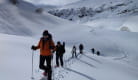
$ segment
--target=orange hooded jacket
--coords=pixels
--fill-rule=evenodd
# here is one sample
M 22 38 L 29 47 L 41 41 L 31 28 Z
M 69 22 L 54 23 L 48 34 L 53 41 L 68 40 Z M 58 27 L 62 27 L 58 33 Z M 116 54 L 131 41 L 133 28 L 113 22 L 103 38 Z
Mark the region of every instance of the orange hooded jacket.
M 52 50 L 51 48 L 52 46 L 54 51 L 55 45 L 52 39 L 45 41 L 45 43 L 43 43 L 43 39 L 41 38 L 37 46 L 37 49 L 40 49 L 40 55 L 45 56 L 46 56 L 52 55 L 52 51 L 50 50 Z

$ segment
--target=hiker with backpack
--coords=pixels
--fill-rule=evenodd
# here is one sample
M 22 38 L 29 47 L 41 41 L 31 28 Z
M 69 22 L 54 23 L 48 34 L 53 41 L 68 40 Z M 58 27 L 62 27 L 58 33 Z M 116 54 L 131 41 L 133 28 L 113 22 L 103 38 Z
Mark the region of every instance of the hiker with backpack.
M 59 59 L 62 67 L 63 67 L 64 64 L 63 60 L 63 56 L 65 52 L 65 43 L 64 41 L 62 45 L 60 41 L 58 41 L 56 47 L 56 66 L 54 67 L 59 67 Z
M 91 51 L 94 55 L 95 52 L 95 48 L 92 48 Z
M 74 54 L 76 58 L 77 57 L 76 52 L 76 46 L 74 45 L 72 49 L 72 53 L 71 51 L 72 55 L 72 58 L 74 58 Z
M 52 50 L 56 49 L 55 48 L 55 45 L 53 40 L 52 39 L 52 35 L 47 31 L 49 30 L 46 30 L 43 32 L 43 36 L 41 37 L 39 42 L 37 46 L 34 46 L 34 45 L 30 48 L 33 50 L 41 49 L 40 50 L 40 57 L 39 68 L 43 70 L 44 70 L 44 71 L 43 75 L 46 76 L 48 75 L 48 80 L 53 80 L 51 79 L 52 77 L 52 70 L 51 66 L 52 54 Z M 46 64 L 45 66 L 45 62 L 46 60 Z
M 83 44 L 80 44 L 79 47 L 80 54 L 83 54 L 83 48 L 84 50 Z

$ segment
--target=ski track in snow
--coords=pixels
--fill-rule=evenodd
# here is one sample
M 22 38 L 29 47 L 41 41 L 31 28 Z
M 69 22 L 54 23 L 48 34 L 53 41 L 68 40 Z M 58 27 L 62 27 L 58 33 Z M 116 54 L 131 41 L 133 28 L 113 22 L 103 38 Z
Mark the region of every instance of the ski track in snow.
M 117 45 L 114 43 L 115 47 L 118 51 L 121 51 L 122 56 L 114 58 L 114 60 L 122 60 L 126 58 L 127 58 L 127 56 L 126 52 Z
M 88 58 L 92 60 L 93 61 L 98 62 L 96 63 L 102 64 L 102 62 L 100 62 L 100 61 L 88 56 L 84 54 L 83 55 L 83 56 Z
M 79 59 L 76 59 L 79 61 L 85 64 L 86 65 L 90 66 L 91 67 L 95 68 L 97 67 L 83 60 Z
M 66 65 L 67 64 L 71 65 L 76 62 L 74 61 L 76 60 L 82 63 L 91 67 L 92 68 L 98 68 L 96 66 L 89 63 L 83 60 L 81 60 L 81 57 L 86 57 L 86 58 L 96 62 L 96 63 L 101 64 L 102 64 L 102 62 L 91 57 L 85 54 L 77 54 L 77 58 L 75 58 L 69 57 L 68 59 L 64 61 Z M 65 77 L 62 77 L 66 75 L 67 74 L 62 74 L 61 72 L 67 70 L 65 71 L 69 71 L 65 73 L 72 72 L 83 77 L 84 77 L 89 80 L 97 80 L 92 77 L 87 75 L 87 74 L 74 70 L 70 68 L 67 67 L 69 66 L 65 66 L 63 69 L 65 70 L 59 71 L 59 73 L 56 74 L 59 74 L 58 77 L 55 78 L 55 80 L 60 80 L 60 79 Z M 123 52 L 125 51 L 122 51 L 123 53 L 122 52 L 123 56 L 114 58 L 113 60 L 121 60 L 127 57 L 127 55 Z M 87 53 L 88 53 L 88 52 L 87 51 Z M 55 74 L 54 73 L 54 75 L 55 75 Z
M 74 61 L 75 63 L 74 59 L 83 63 L 86 65 L 87 65 L 93 68 L 97 68 L 95 66 L 89 63 L 82 60 L 81 61 L 81 56 L 84 56 L 88 58 L 97 62 L 97 63 L 101 63 L 101 62 L 97 60 L 87 56 L 88 55 L 81 54 L 77 54 L 77 58 L 76 59 L 71 57 L 69 57 L 66 61 L 65 59 L 65 64 L 67 64 L 72 60 L 73 60 L 72 65 Z M 68 72 L 72 72 L 83 77 L 87 78 L 89 80 L 97 80 L 85 74 L 72 69 L 67 67 L 66 65 L 63 69 L 67 70 Z M 54 78 L 54 80 L 60 80 L 60 78 L 64 78 L 63 75 L 64 74 L 60 74 L 62 71 L 64 71 L 64 70 L 60 71 L 59 71 L 58 75 L 59 73 L 60 75 L 57 77 L 59 78 Z M 79 58 L 80 58 L 80 59 L 79 60 Z M 55 75 L 55 74 L 54 73 L 54 75 Z M 65 76 L 66 75 L 64 75 L 64 76 Z
M 115 58 L 113 59 L 116 60 L 122 60 L 126 58 L 127 58 L 127 54 L 123 53 L 122 52 L 123 56 Z
M 63 68 L 71 72 L 73 72 L 77 74 L 86 78 L 90 80 L 97 80 L 87 75 L 82 73 L 69 68 Z

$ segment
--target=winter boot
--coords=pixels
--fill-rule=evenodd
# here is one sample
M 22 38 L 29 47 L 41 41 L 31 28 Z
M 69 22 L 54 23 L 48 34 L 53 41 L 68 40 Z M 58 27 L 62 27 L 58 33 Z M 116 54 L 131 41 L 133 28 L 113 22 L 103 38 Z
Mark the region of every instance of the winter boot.
M 45 72 L 42 73 L 44 74 L 42 75 L 47 76 L 47 73 Z
M 56 68 L 60 66 L 56 65 L 54 67 Z

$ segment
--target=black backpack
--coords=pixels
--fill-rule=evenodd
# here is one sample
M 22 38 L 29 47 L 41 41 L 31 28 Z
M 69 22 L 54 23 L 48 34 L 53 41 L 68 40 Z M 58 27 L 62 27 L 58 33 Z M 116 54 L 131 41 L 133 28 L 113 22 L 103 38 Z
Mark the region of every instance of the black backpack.
M 66 52 L 65 49 L 65 42 L 63 42 L 62 49 L 63 51 L 61 52 L 65 53 Z

